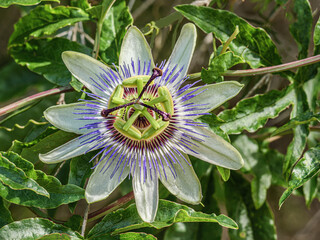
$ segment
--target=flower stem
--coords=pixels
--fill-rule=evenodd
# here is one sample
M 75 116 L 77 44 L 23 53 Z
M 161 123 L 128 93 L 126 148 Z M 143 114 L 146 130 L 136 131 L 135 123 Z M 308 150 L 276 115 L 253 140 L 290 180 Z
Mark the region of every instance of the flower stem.
M 88 217 L 88 222 L 91 222 L 104 216 L 113 211 L 114 211 L 119 208 L 130 202 L 130 201 L 134 199 L 134 195 L 132 190 L 131 192 L 130 192 L 114 202 L 107 206 L 94 212 L 89 214 Z
M 320 62 L 320 55 L 316 55 L 311 57 L 300 60 L 295 61 L 288 63 L 267 67 L 254 69 L 242 70 L 229 70 L 224 73 L 223 76 L 237 77 L 250 76 L 261 75 L 269 73 L 273 73 L 280 72 L 292 69 L 309 65 L 319 62 Z M 197 72 L 199 73 L 188 74 L 189 79 L 193 79 L 200 78 L 201 76 L 201 72 Z
M 6 106 L 2 108 L 0 108 L 0 116 L 7 114 L 16 110 L 29 104 L 34 101 L 42 98 L 45 97 L 53 95 L 67 92 L 75 90 L 70 86 L 64 86 L 66 87 L 61 87 L 48 90 L 41 92 L 25 98 Z

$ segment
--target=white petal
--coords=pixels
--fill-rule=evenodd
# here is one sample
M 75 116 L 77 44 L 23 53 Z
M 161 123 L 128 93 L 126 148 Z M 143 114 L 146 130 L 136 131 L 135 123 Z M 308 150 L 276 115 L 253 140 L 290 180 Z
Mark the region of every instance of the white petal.
M 106 73 L 112 72 L 116 75 L 113 70 L 99 61 L 87 55 L 77 52 L 70 51 L 66 51 L 62 53 L 62 58 L 66 66 L 71 73 L 75 77 L 83 84 L 92 92 L 97 95 L 108 99 L 113 90 L 115 86 L 111 84 L 112 82 L 101 76 L 106 76 Z M 105 86 L 102 82 L 113 86 Z
M 170 86 L 175 86 L 180 80 L 186 76 L 191 60 L 194 50 L 196 42 L 197 34 L 194 24 L 189 23 L 184 25 L 170 57 L 167 62 L 164 68 L 164 72 L 169 66 L 169 73 L 177 65 L 176 69 L 171 75 L 170 80 L 169 78 L 168 83 L 176 73 L 183 67 L 182 71 L 176 79 L 172 82 L 167 85 L 170 90 Z
M 148 176 L 144 177 L 143 173 L 140 174 L 140 168 L 137 163 L 135 174 L 132 182 L 136 205 L 138 212 L 143 221 L 148 222 L 153 222 L 155 218 L 157 211 L 159 198 L 158 193 L 158 178 L 156 174 L 153 174 L 152 179 L 151 178 L 148 171 Z
M 48 108 L 44 113 L 45 118 L 54 126 L 67 132 L 73 132 L 77 134 L 85 134 L 93 130 L 91 129 L 86 129 L 88 128 L 80 129 L 80 128 L 86 126 L 84 125 L 89 124 L 103 122 L 104 120 L 103 118 L 99 119 L 89 120 L 79 120 L 79 118 L 86 117 L 94 117 L 94 115 L 88 114 L 74 114 L 76 113 L 80 113 L 84 111 L 75 110 L 81 108 L 85 108 L 79 103 L 72 103 L 74 104 L 69 104 L 53 106 Z
M 244 85 L 241 84 L 235 81 L 225 81 L 227 82 L 222 82 L 214 84 L 206 85 L 191 94 L 196 96 L 184 102 L 183 101 L 183 105 L 191 103 L 198 104 L 204 104 L 203 106 L 199 106 L 200 110 L 194 110 L 186 112 L 188 114 L 197 114 L 202 113 L 209 112 L 216 108 L 225 102 L 237 95 L 240 91 Z M 185 94 L 189 93 L 198 88 L 196 87 L 185 90 Z M 193 116 L 185 116 L 185 118 L 194 119 L 199 117 L 202 115 L 197 115 Z M 197 93 L 201 93 L 197 95 Z M 192 108 L 192 106 L 189 107 Z
M 86 189 L 85 196 L 88 203 L 96 202 L 104 199 L 108 197 L 123 180 L 128 176 L 129 172 L 129 166 L 125 166 L 123 169 L 124 160 L 118 167 L 117 165 L 121 157 L 120 153 L 113 161 L 110 157 L 112 153 L 111 151 L 99 164 L 95 169 L 93 173 L 90 177 Z M 113 176 L 112 174 L 116 167 L 118 168 Z
M 187 154 L 194 156 L 209 163 L 217 165 L 226 168 L 234 170 L 240 169 L 244 163 L 242 158 L 239 152 L 229 143 L 222 138 L 210 131 L 203 127 L 194 127 L 196 126 L 190 128 L 191 130 L 206 136 L 208 137 L 203 137 L 199 135 L 193 134 L 195 136 L 205 141 L 200 142 L 192 139 L 188 139 L 195 144 L 189 147 L 198 153 L 198 154 L 186 149 Z
M 39 157 L 42 162 L 51 164 L 53 163 L 57 163 L 77 156 L 82 155 L 88 151 L 88 150 L 92 151 L 98 149 L 96 148 L 89 150 L 92 148 L 98 143 L 94 142 L 90 144 L 86 144 L 82 145 L 82 141 L 84 141 L 84 138 L 80 138 L 78 137 L 58 147 L 47 153 L 43 154 L 39 154 Z
M 151 60 L 150 70 L 155 67 L 153 60 L 151 50 L 144 36 L 137 27 L 133 26 L 128 29 L 128 30 L 123 40 L 120 53 L 119 60 L 119 66 L 123 66 L 125 64 L 130 66 L 131 72 L 131 76 L 138 75 L 138 58 L 140 62 L 140 75 L 147 75 L 146 70 L 149 63 Z M 132 64 L 131 66 L 133 60 L 135 70 L 133 73 Z M 145 73 L 143 73 L 144 65 L 146 63 L 145 69 Z
M 176 176 L 174 177 L 169 167 L 164 164 L 165 176 L 162 168 L 160 168 L 161 176 L 160 180 L 167 189 L 174 195 L 185 202 L 192 204 L 197 204 L 201 202 L 202 196 L 201 189 L 201 185 L 197 176 L 195 173 L 187 155 L 183 153 L 180 155 L 176 153 L 175 156 L 180 163 L 173 163 L 175 170 Z

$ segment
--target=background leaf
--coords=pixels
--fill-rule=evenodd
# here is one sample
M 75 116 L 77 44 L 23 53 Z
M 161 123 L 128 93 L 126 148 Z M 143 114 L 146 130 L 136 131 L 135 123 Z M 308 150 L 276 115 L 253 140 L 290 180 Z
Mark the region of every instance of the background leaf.
M 60 6 L 53 8 L 49 5 L 45 5 L 43 6 L 39 6 L 23 17 L 15 24 L 15 29 L 9 40 L 9 47 L 11 47 L 18 44 L 22 44 L 31 39 L 40 37 L 50 35 L 56 32 L 57 30 L 69 25 L 71 25 L 77 22 L 89 20 L 89 15 L 81 9 L 72 7 Z
M 28 189 L 19 190 L 15 190 L 3 184 L 0 184 L 0 195 L 9 202 L 14 203 L 19 205 L 42 208 L 55 208 L 61 205 L 77 201 L 84 198 L 84 189 L 83 189 L 71 184 L 66 185 L 62 185 L 58 179 L 52 176 L 47 175 L 43 172 L 39 170 L 34 170 L 33 164 L 22 158 L 18 154 L 10 153 L 11 157 L 10 158 L 11 162 L 15 164 L 19 168 L 25 172 L 26 176 L 33 179 L 41 186 L 50 194 L 50 198 L 40 195 L 35 192 Z
M 261 66 L 267 66 L 276 65 L 281 63 L 281 59 L 275 46 L 268 34 L 263 29 L 254 27 L 236 15 L 228 11 L 215 9 L 207 7 L 201 7 L 190 5 L 181 5 L 174 8 L 188 19 L 192 21 L 202 30 L 207 33 L 213 33 L 215 37 L 224 43 L 232 35 L 237 25 L 240 31 L 236 38 L 231 42 L 229 46 L 232 52 L 242 58 L 253 68 L 257 68 Z
M 0 4 L 0 8 L 1 7 L 5 8 L 10 6 L 11 5 L 15 4 L 25 6 L 35 5 L 38 4 L 43 1 L 43 2 L 47 1 L 56 2 L 61 2 L 58 0 L 1 0 Z
M 13 220 L 10 212 L 6 206 L 5 207 L 4 199 L 0 197 L 0 213 L 1 211 L 0 218 L 0 228 L 1 228 L 5 225 L 9 224 L 9 223 L 13 222 Z
M 61 225 L 57 224 L 45 219 L 35 218 L 29 218 L 31 219 L 26 219 L 19 221 L 14 222 L 7 225 L 0 229 L 0 239 L 13 240 L 26 240 L 37 239 L 46 235 L 54 233 L 66 234 L 75 239 L 82 239 L 80 235 Z M 66 238 L 61 238 L 64 239 Z
M 61 56 L 62 52 L 69 50 L 73 51 L 80 52 L 90 55 L 91 50 L 88 48 L 75 42 L 62 38 L 55 38 L 53 39 L 37 39 L 31 40 L 25 44 L 21 46 L 15 46 L 10 49 L 10 53 L 17 63 L 23 66 L 26 66 L 32 71 L 42 75 L 51 82 L 57 85 L 62 86 L 67 86 L 71 79 L 71 73 L 67 69 L 62 60 Z
M 292 104 L 293 100 L 293 94 L 292 87 L 290 87 L 281 91 L 276 91 L 274 90 L 262 95 L 257 95 L 253 97 L 241 100 L 234 108 L 222 112 L 217 116 L 226 122 L 220 125 L 220 127 L 223 131 L 229 134 L 238 134 L 242 132 L 240 131 L 246 130 L 250 132 L 253 132 L 260 128 L 264 126 L 268 119 L 277 117 L 279 113 L 285 109 Z
M 113 64 L 111 63 L 117 64 L 118 62 L 122 40 L 126 32 L 127 27 L 133 23 L 133 19 L 127 6 L 125 0 L 119 0 L 121 1 L 116 1 L 112 7 L 107 14 L 103 21 L 101 37 L 99 54 L 104 62 L 108 64 Z
M 127 209 L 120 209 L 108 215 L 99 223 L 89 232 L 88 237 L 90 239 L 95 239 L 104 235 L 119 233 L 136 229 L 147 227 L 153 227 L 159 229 L 169 226 L 176 222 L 216 222 L 221 225 L 225 227 L 232 228 L 237 228 L 236 223 L 231 219 L 224 215 L 206 214 L 199 212 L 194 211 L 193 209 L 183 205 L 160 199 L 156 218 L 154 222 L 150 223 L 143 222 L 138 215 L 135 204 L 130 205 Z

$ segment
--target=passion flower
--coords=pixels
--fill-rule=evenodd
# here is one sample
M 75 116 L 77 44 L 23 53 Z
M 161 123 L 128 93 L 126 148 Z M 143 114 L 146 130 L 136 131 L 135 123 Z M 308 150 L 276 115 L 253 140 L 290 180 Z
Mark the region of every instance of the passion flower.
M 70 72 L 92 92 L 85 92 L 91 100 L 82 100 L 78 103 L 50 107 L 44 113 L 45 118 L 55 126 L 66 131 L 82 135 L 45 154 L 40 154 L 40 159 L 46 163 L 57 163 L 96 150 L 97 154 L 92 159 L 101 156 L 88 182 L 85 195 L 88 203 L 96 202 L 108 197 L 112 192 L 127 176 L 132 177 L 133 187 L 137 209 L 142 219 L 147 222 L 152 222 L 156 215 L 158 204 L 158 178 L 171 193 L 187 203 L 196 204 L 200 203 L 202 196 L 200 183 L 191 165 L 188 154 L 213 164 L 231 169 L 239 169 L 243 165 L 243 161 L 238 151 L 230 144 L 209 130 L 205 124 L 195 121 L 200 116 L 206 114 L 238 93 L 243 85 L 232 81 L 209 85 L 194 87 L 197 82 L 189 84 L 184 84 L 196 41 L 196 27 L 192 24 L 186 24 L 182 29 L 180 36 L 169 59 L 156 67 L 153 61 L 150 48 L 143 35 L 136 27 L 132 27 L 127 31 L 122 44 L 118 69 L 114 65 L 115 70 L 88 56 L 80 53 L 68 51 L 62 54 L 63 60 Z

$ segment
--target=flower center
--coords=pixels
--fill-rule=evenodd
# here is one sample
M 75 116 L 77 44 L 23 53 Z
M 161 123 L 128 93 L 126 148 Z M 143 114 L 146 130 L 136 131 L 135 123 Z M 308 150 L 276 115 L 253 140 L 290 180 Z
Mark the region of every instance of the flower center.
M 143 75 L 132 77 L 124 80 L 122 84 L 117 86 L 112 94 L 108 103 L 108 109 L 102 110 L 101 115 L 106 118 L 112 111 L 112 114 L 115 118 L 113 125 L 116 130 L 127 137 L 133 140 L 147 140 L 155 137 L 162 133 L 166 129 L 169 124 L 169 121 L 174 112 L 173 101 L 170 93 L 166 86 L 162 86 L 160 87 L 153 84 L 152 80 L 162 74 L 160 69 L 154 68 L 152 77 Z

